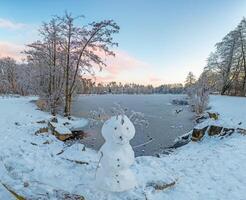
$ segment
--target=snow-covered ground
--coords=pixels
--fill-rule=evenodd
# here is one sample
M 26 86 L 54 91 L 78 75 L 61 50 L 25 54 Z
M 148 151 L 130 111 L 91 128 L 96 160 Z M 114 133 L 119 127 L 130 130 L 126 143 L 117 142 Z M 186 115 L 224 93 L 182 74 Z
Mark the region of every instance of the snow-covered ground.
M 93 150 L 86 148 L 84 152 L 83 144 L 75 144 L 69 147 L 65 147 L 64 143 L 56 139 L 53 135 L 45 134 L 41 134 L 35 135 L 35 132 L 44 125 L 36 122 L 38 121 L 50 118 L 49 114 L 36 110 L 35 105 L 29 102 L 34 97 L 6 98 L 0 98 L 0 181 L 8 186 L 19 194 L 32 199 L 62 199 L 56 195 L 62 191 L 74 194 L 83 195 L 86 200 L 101 200 L 140 199 L 146 200 L 180 199 L 184 200 L 201 199 L 232 199 L 234 200 L 245 199 L 246 195 L 246 136 L 235 134 L 229 137 L 222 139 L 215 137 L 206 137 L 200 143 L 192 142 L 178 149 L 170 155 L 162 155 L 160 158 L 147 156 L 136 158 L 135 163 L 132 168 L 136 175 L 138 182 L 138 187 L 127 192 L 117 193 L 111 193 L 98 190 L 95 186 L 95 174 L 99 158 L 98 154 Z M 246 98 L 231 97 L 211 96 L 211 102 L 212 110 L 220 113 L 220 122 L 229 125 L 245 127 L 246 123 Z M 164 190 L 156 191 L 150 184 L 154 182 L 170 183 L 176 181 L 175 185 Z M 0 199 L 11 199 L 10 195 L 4 187 L 0 186 Z M 88 162 L 88 165 L 75 162 L 71 160 Z M 63 153 L 59 154 L 63 149 Z
M 246 129 L 246 98 L 244 97 L 238 97 L 222 96 L 224 97 L 218 96 L 211 96 L 211 103 L 212 109 L 220 114 L 220 120 L 227 124 L 229 126 L 235 126 Z

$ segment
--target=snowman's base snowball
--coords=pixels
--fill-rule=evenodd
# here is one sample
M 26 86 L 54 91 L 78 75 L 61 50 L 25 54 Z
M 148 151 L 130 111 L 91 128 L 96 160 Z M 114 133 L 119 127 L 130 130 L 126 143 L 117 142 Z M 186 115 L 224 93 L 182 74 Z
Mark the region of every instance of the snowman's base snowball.
M 116 192 L 121 192 L 126 191 L 132 189 L 136 186 L 137 186 L 137 182 L 135 176 L 131 170 L 129 169 L 118 171 L 117 173 L 113 172 L 111 172 L 102 168 L 99 168 L 97 173 L 96 180 L 96 185 L 99 189 L 107 191 Z M 108 171 L 108 175 L 107 173 L 104 173 Z

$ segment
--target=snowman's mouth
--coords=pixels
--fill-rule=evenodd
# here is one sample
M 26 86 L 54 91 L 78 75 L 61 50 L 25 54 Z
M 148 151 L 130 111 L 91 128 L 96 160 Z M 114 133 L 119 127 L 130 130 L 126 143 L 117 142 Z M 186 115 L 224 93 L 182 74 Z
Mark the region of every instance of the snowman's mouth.
M 122 145 L 126 144 L 128 142 L 124 140 L 119 141 L 121 142 L 117 142 L 117 144 Z

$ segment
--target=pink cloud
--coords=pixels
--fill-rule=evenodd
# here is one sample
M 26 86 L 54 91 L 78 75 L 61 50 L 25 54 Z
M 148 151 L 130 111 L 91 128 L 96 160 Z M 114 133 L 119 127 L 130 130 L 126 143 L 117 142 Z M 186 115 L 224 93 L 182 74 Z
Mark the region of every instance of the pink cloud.
M 17 61 L 21 61 L 24 57 L 25 56 L 21 54 L 21 52 L 24 48 L 24 46 L 15 44 L 8 42 L 0 41 L 0 57 L 11 57 L 17 60 Z
M 158 82 L 162 81 L 162 79 L 152 76 L 150 78 L 149 76 L 149 81 L 152 82 Z
M 120 81 L 122 73 L 123 74 L 130 73 L 139 69 L 139 71 L 142 69 L 146 68 L 150 65 L 130 55 L 126 52 L 124 51 L 118 50 L 116 51 L 115 52 L 115 57 L 113 56 L 107 56 L 102 52 L 98 51 L 98 55 L 99 55 L 104 59 L 107 66 L 103 68 L 102 72 L 96 72 L 96 82 L 100 82 L 107 83 L 113 81 L 118 81 L 125 82 L 121 80 Z
M 99 76 L 95 77 L 95 81 L 98 83 L 107 83 L 111 82 L 116 81 L 116 80 L 115 76 L 109 75 L 106 76 L 102 77 L 104 76 Z
M 149 65 L 146 63 L 134 57 L 123 51 L 118 50 L 114 52 L 116 53 L 115 57 L 111 56 L 106 56 L 101 52 L 97 53 L 106 61 L 107 67 L 103 68 L 102 72 L 96 71 L 95 78 L 89 75 L 85 75 L 86 78 L 90 78 L 94 81 L 98 82 L 106 83 L 114 81 L 123 83 L 136 82 L 145 84 L 145 82 L 149 83 L 158 84 L 162 80 L 154 76 L 149 77 L 148 73 Z M 8 42 L 0 41 L 0 57 L 8 57 L 6 56 L 12 57 L 18 61 L 20 61 L 26 56 L 23 54 L 20 53 L 24 48 L 24 46 L 15 44 Z
M 147 67 L 148 65 L 142 61 L 141 61 L 134 57 L 129 55 L 129 54 L 123 51 L 116 51 L 115 54 L 116 54 L 115 57 L 111 57 L 108 59 L 107 60 L 107 67 L 104 69 L 108 72 L 112 74 L 117 74 L 121 72 L 122 71 L 128 71 L 134 68 L 136 68 Z

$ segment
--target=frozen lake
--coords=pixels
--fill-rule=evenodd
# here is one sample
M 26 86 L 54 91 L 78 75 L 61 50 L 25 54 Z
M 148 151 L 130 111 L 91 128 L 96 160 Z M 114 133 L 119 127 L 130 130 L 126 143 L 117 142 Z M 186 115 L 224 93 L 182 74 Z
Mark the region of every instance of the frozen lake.
M 144 113 L 145 117 L 148 120 L 149 124 L 148 128 L 136 126 L 136 134 L 131 143 L 133 147 L 146 142 L 152 139 L 152 141 L 144 146 L 139 147 L 134 149 L 136 156 L 147 155 L 153 155 L 159 152 L 164 148 L 173 144 L 175 138 L 188 132 L 193 128 L 192 115 L 187 106 L 172 105 L 170 102 L 174 99 L 184 99 L 186 95 L 157 94 L 151 95 L 91 95 L 87 96 L 83 95 L 77 97 L 73 103 L 72 111 L 72 115 L 79 117 L 88 117 L 91 110 L 96 110 L 99 108 L 103 108 L 107 114 L 111 114 L 111 108 L 116 103 L 135 111 Z M 90 132 L 90 136 L 83 141 L 87 146 L 98 150 L 104 142 L 104 140 L 101 135 L 100 130 L 102 125 L 98 125 L 92 129 L 86 131 Z M 177 114 L 175 110 L 182 109 L 183 111 Z

